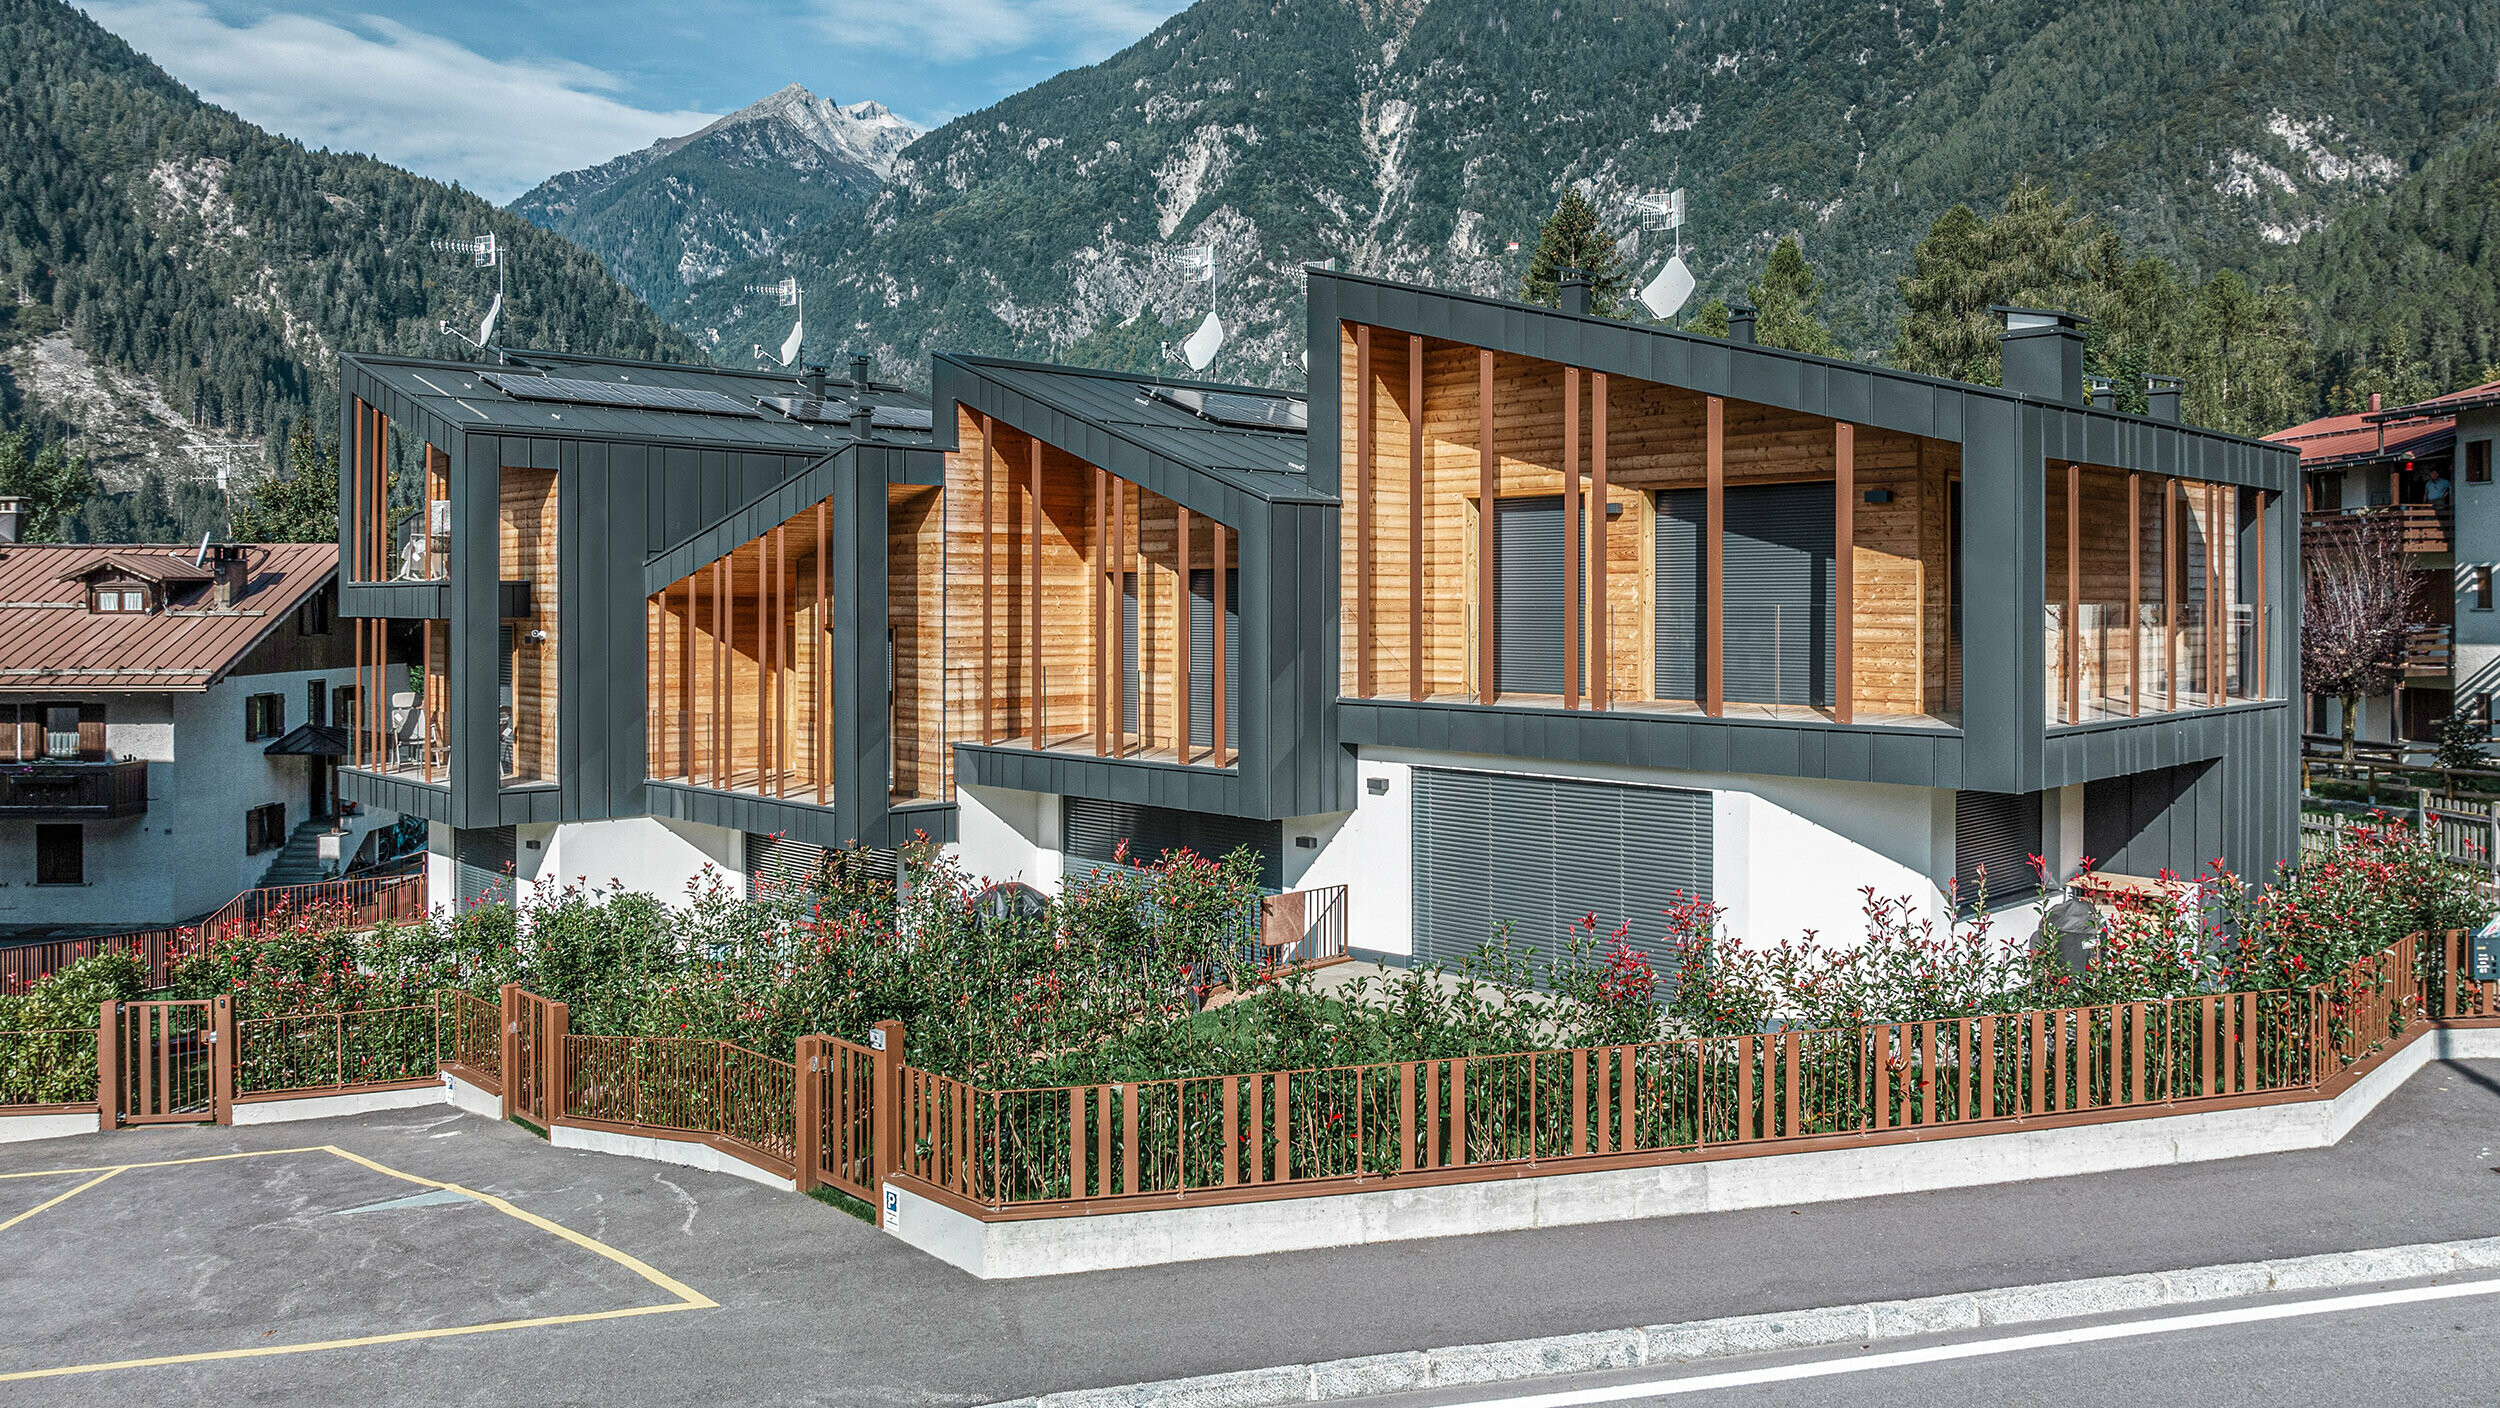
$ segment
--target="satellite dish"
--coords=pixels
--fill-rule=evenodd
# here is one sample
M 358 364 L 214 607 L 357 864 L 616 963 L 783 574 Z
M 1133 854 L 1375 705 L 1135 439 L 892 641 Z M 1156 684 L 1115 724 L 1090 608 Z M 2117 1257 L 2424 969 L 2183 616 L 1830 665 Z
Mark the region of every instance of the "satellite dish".
M 210 543 L 211 532 L 204 532 L 195 558 L 194 567 L 204 566 L 206 554 Z
M 1639 291 L 1638 298 L 1657 317 L 1663 319 L 1671 317 L 1688 301 L 1696 286 L 1695 279 L 1679 255 L 1671 257 L 1655 277 Z
M 778 356 L 781 363 L 786 367 L 791 363 L 800 350 L 802 340 L 803 320 L 794 320 L 793 326 L 781 347 Z
M 477 334 L 476 343 L 481 349 L 489 346 L 496 321 L 499 317 L 504 295 L 501 285 L 501 273 L 499 265 L 499 285 Z
M 1183 357 L 1193 372 L 1203 371 L 1209 366 L 1224 342 L 1225 331 L 1217 314 L 1211 309 L 1201 324 L 1181 345 Z

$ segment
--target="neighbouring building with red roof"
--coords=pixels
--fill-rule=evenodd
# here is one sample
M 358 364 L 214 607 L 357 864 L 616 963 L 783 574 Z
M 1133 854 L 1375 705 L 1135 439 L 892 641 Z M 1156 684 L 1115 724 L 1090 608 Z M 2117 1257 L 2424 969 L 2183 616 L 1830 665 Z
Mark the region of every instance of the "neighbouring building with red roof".
M 2374 395 L 2369 410 L 2315 419 L 2265 437 L 2301 450 L 2305 541 L 2316 541 L 2366 515 L 2395 523 L 2416 579 L 2416 609 L 2422 624 L 2409 641 L 2403 677 L 2390 693 L 2365 700 L 2356 723 L 2356 738 L 2377 742 L 2431 741 L 2450 712 L 2465 708 L 2490 727 L 2494 656 L 2500 653 L 2500 633 L 2492 613 L 2491 558 L 2500 555 L 2500 501 L 2491 484 L 2491 441 L 2500 434 L 2500 381 L 2405 406 L 2385 409 Z M 2340 706 L 2330 697 L 2310 695 L 2306 728 L 2314 736 L 2341 736 Z
M 190 921 L 255 885 L 319 880 L 348 858 L 393 815 L 341 807 L 336 782 L 354 680 L 353 636 L 335 623 L 337 556 L 335 544 L 78 545 L 17 543 L 15 501 L 0 499 L 0 940 L 147 928 Z

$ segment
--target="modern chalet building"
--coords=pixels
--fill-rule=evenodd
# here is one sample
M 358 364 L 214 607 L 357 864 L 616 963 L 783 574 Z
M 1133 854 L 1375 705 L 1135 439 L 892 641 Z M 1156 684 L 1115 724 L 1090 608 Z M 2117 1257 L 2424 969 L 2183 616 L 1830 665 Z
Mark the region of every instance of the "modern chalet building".
M 314 881 L 338 868 L 321 862 L 325 834 L 341 859 L 350 859 L 387 814 L 342 814 L 336 784 L 355 676 L 349 630 L 335 621 L 337 552 L 328 544 L 64 545 L 14 542 L 15 501 L 0 500 L 0 940 L 158 928 L 198 918 L 255 885 Z
M 1255 847 L 1271 887 L 1348 886 L 1353 945 L 1393 961 L 1457 959 L 1501 929 L 1548 950 L 1584 915 L 1650 942 L 1678 893 L 1711 898 L 1746 940 L 1857 934 L 1865 887 L 1940 915 L 1987 873 L 1992 907 L 2028 896 L 2035 853 L 2057 871 L 2192 872 L 2217 855 L 2258 876 L 2296 852 L 2297 452 L 2179 424 L 2175 383 L 2157 385 L 2149 417 L 2089 405 L 2076 319 L 2009 309 L 2003 390 L 1770 349 L 1615 320 L 1317 270 L 1309 272 L 1313 396 L 946 353 L 935 360 L 927 410 L 888 387 L 823 386 L 830 408 L 793 417 L 791 378 L 518 354 L 515 369 L 347 358 L 350 446 L 385 443 L 384 464 L 348 461 L 349 611 L 425 624 L 375 629 L 370 652 L 426 659 L 417 724 L 368 737 L 349 794 L 437 819 L 443 902 L 483 890 L 496 865 L 670 892 L 704 861 L 738 874 L 787 864 L 791 844 L 888 849 L 916 831 L 951 844 L 971 872 L 1049 889 L 1118 855 Z M 639 405 L 624 385 L 712 394 L 702 408 Z
M 2270 434 L 2267 441 L 2296 448 L 2301 456 L 2304 533 L 2313 545 L 2370 521 L 2394 535 L 2414 576 L 2416 613 L 2423 624 L 2408 639 L 2402 676 L 2390 692 L 2362 700 L 2355 721 L 2355 738 L 2375 742 L 2434 741 L 2447 714 L 2464 706 L 2489 726 L 2493 655 L 2500 652 L 2500 629 L 2492 625 L 2488 563 L 2476 564 L 2457 552 L 2459 543 L 2491 543 L 2500 527 L 2500 499 L 2492 495 L 2490 442 L 2500 423 L 2500 382 L 2405 407 L 2384 410 L 2374 393 L 2367 411 L 2320 418 Z M 2329 695 L 2307 698 L 2307 730 L 2316 736 L 2341 737 L 2341 704 Z M 2460 435 L 2460 405 L 2477 425 L 2471 436 Z

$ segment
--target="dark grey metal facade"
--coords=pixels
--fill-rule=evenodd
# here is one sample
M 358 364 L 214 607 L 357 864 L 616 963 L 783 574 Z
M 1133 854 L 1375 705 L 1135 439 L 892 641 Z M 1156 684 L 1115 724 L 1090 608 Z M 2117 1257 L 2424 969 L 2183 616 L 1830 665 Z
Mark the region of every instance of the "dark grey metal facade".
M 887 483 L 935 483 L 939 461 L 926 438 L 854 440 L 848 426 L 801 426 L 780 421 L 498 402 L 475 391 L 476 366 L 350 355 L 341 359 L 343 408 L 359 398 L 391 416 L 396 437 L 430 443 L 447 454 L 453 519 L 447 582 L 347 584 L 341 614 L 450 623 L 449 781 L 433 786 L 398 775 L 343 770 L 342 792 L 359 801 L 467 829 L 659 815 L 837 846 L 890 846 L 915 831 L 951 841 L 953 808 L 916 806 L 905 820 L 890 806 L 885 782 L 890 736 L 886 699 Z M 835 616 L 833 734 L 840 741 L 831 806 L 655 782 L 647 777 L 647 597 L 821 499 L 833 503 L 829 562 L 839 598 L 854 605 Z M 466 544 L 497 544 L 499 473 L 505 466 L 554 470 L 557 502 L 557 756 L 555 781 L 505 785 L 498 773 L 498 636 L 504 591 L 496 552 L 466 551 Z M 726 385 L 744 394 L 791 391 L 787 378 L 526 353 L 535 362 L 631 369 L 651 384 Z M 342 553 L 362 509 L 353 475 L 342 477 Z
M 2217 850 L 2245 874 L 2261 875 L 2297 855 L 2298 607 L 2297 452 L 2274 444 L 2084 405 L 2079 384 L 2069 402 L 1534 306 L 1316 269 L 1309 270 L 1309 385 L 1335 389 L 1341 382 L 1340 326 L 1358 323 L 1960 444 L 1962 452 L 1960 526 L 1967 549 L 1961 557 L 1962 710 L 1959 730 L 1844 727 L 1818 719 L 1795 722 L 1377 699 L 1338 701 L 1338 727 L 1344 742 L 1520 758 L 1882 782 L 2021 794 L 2211 760 L 2213 780 L 2185 799 L 2165 795 L 2164 807 L 2216 807 Z M 2064 461 L 2262 489 L 2273 496 L 2264 519 L 2242 535 L 2264 534 L 2268 619 L 2263 624 L 2274 699 L 2213 710 L 2071 726 L 2047 725 L 2046 600 L 2048 465 Z M 1336 395 L 1315 396 L 1309 409 L 1312 486 L 1336 491 L 1342 432 Z M 1336 612 L 1334 574 L 1326 610 Z
M 1227 677 L 1236 729 L 1227 736 L 1240 755 L 1233 769 L 1044 752 L 1008 745 L 956 744 L 957 778 L 971 784 L 1271 820 L 1349 810 L 1354 804 L 1353 758 L 1337 741 L 1333 711 L 1337 665 L 1338 516 L 1334 492 L 1317 490 L 1302 462 L 1302 438 L 1124 421 L 1151 379 L 943 353 L 935 360 L 932 399 L 939 447 L 957 448 L 956 407 L 984 415 L 1224 524 L 1238 535 L 1238 665 Z

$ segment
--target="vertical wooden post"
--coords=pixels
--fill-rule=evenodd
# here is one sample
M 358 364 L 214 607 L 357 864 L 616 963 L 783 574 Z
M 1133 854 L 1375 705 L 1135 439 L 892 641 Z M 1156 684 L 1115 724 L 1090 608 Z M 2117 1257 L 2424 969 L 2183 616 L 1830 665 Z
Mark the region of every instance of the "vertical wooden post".
M 2227 634 L 2229 624 L 2228 595 L 2220 558 L 2224 540 L 2221 522 L 2221 485 L 2209 482 L 2205 485 L 2206 603 L 2207 707 L 2216 707 L 2227 701 L 2225 674 Z
M 2128 588 L 2127 629 L 2129 674 L 2129 712 L 2131 716 L 2140 715 L 2142 682 L 2141 661 L 2141 518 L 2139 492 L 2141 472 L 2129 471 L 2127 482 Z
M 874 1126 L 872 1188 L 880 1185 L 889 1176 L 904 1169 L 905 1107 L 904 1065 L 905 1061 L 905 1023 L 891 1019 L 877 1023 L 872 1027 Z
M 1835 642 L 1834 715 L 1836 722 L 1847 725 L 1854 722 L 1854 520 L 1857 495 L 1854 474 L 1854 423 L 1836 422 L 1834 437 L 1835 469 L 1834 535 Z
M 1354 327 L 1356 371 L 1356 457 L 1354 495 L 1356 693 L 1365 699 L 1374 695 L 1372 583 L 1374 544 L 1373 468 L 1376 432 L 1376 408 L 1373 384 L 1372 328 L 1359 324 Z
M 1611 614 L 1608 592 L 1609 493 L 1607 478 L 1608 375 L 1603 372 L 1592 373 L 1590 420 L 1591 473 L 1587 570 L 1589 585 L 1589 694 L 1591 709 L 1604 710 L 1610 706 L 1610 689 L 1608 679 Z
M 1125 644 L 1127 603 L 1126 579 L 1128 574 L 1126 517 L 1129 504 L 1125 481 L 1115 477 L 1111 483 L 1110 614 L 1117 624 L 1108 628 L 1113 684 L 1109 726 L 1115 736 L 1112 757 L 1125 757 L 1127 745 L 1125 717 L 1128 709 Z
M 569 1034 L 569 1004 L 561 1001 L 544 1003 L 545 1027 L 542 1064 L 546 1124 L 551 1130 L 555 1122 L 568 1114 L 569 1090 L 569 1069 L 567 1061 L 566 1039 Z
M 214 1122 L 220 1125 L 232 1125 L 234 1118 L 235 1070 L 238 1053 L 236 1049 L 236 1026 L 229 996 L 219 994 L 212 1002 L 210 1041 L 211 1045 L 211 1091 Z M 341 1085 L 348 1081 L 343 1058 L 336 1078 Z M 344 1017 L 340 1017 L 340 1036 L 343 1043 Z
M 369 623 L 359 620 L 354 627 L 354 670 L 360 696 L 352 740 L 351 766 L 361 769 L 366 766 L 365 746 L 371 713 L 366 649 L 369 633 Z M 16 742 L 18 730 L 13 721 L 11 727 L 13 746 Z
M 982 419 L 981 556 L 982 587 L 981 596 L 982 648 L 979 673 L 981 723 L 980 740 L 985 746 L 997 741 L 993 668 L 996 650 L 994 546 L 997 528 L 994 505 L 995 480 L 994 447 L 994 421 L 985 415 Z
M 1579 707 L 1581 648 L 1581 560 L 1583 548 L 1580 513 L 1580 368 L 1567 366 L 1564 377 L 1562 494 L 1563 502 L 1563 529 L 1560 542 L 1563 589 L 1563 700 L 1566 710 Z
M 2180 583 L 2180 537 L 2176 520 L 2179 492 L 2176 479 L 2166 477 L 2161 481 L 2163 544 L 2163 576 L 2164 609 L 2162 631 L 2166 708 L 2173 712 L 2179 707 L 2178 655 L 2181 598 Z
M 1409 393 L 1408 478 L 1408 607 L 1409 699 L 1424 700 L 1427 691 L 1423 638 L 1424 605 L 1423 530 L 1423 451 L 1425 391 L 1423 337 L 1411 334 L 1408 340 Z
M 1705 435 L 1704 614 L 1704 714 L 1720 718 L 1724 712 L 1724 620 L 1723 597 L 1724 476 L 1724 399 L 1717 396 L 1706 397 Z
M 2267 617 L 2268 585 L 2266 575 L 2266 546 L 2271 495 L 2266 490 L 2252 491 L 2255 508 L 2249 570 L 2245 575 L 2253 585 L 2251 657 L 2243 660 L 2243 696 L 2252 699 L 2267 698 Z
M 507 1120 L 518 1112 L 518 1093 L 524 1080 L 520 1067 L 520 984 L 507 982 L 500 988 L 498 1077 L 501 1088 L 501 1114 Z
M 1189 760 L 1190 733 L 1189 720 L 1189 693 L 1191 613 L 1188 581 L 1192 532 L 1190 511 L 1176 502 L 1175 507 L 1174 659 L 1175 675 L 1173 684 L 1175 761 L 1185 765 Z
M 797 1192 L 808 1193 L 821 1184 L 820 1171 L 823 1165 L 823 1098 L 826 1058 L 825 1038 L 819 1034 L 798 1037 L 794 1063 L 794 1180 Z
M 1226 527 L 1218 521 L 1211 524 L 1212 649 L 1211 668 L 1212 678 L 1210 732 L 1212 766 L 1225 767 L 1227 690 L 1226 652 L 1228 643 L 1226 617 L 1228 601 Z
M 1493 704 L 1497 694 L 1494 570 L 1498 456 L 1493 439 L 1494 353 L 1489 349 L 1479 349 L 1479 501 L 1476 588 L 1478 693 L 1480 703 Z
M 1030 458 L 1029 522 L 1030 528 L 1030 601 L 1027 615 L 1030 623 L 1033 706 L 1032 729 L 1033 747 L 1038 750 L 1046 747 L 1046 693 L 1044 679 L 1042 588 L 1042 532 L 1043 444 L 1038 436 L 1030 436 Z
M 2071 724 L 2082 722 L 2081 704 L 2080 553 L 2080 528 L 2082 487 L 2081 462 L 2067 462 L 2065 533 L 2066 571 L 2063 632 L 2064 722 Z
M 834 770 L 829 756 L 831 743 L 828 727 L 831 674 L 828 646 L 827 556 L 829 549 L 829 503 L 820 500 L 815 511 L 816 543 L 814 581 L 814 620 L 811 632 L 811 719 L 813 727 L 817 804 L 825 805 Z M 984 649 L 985 670 L 989 646 L 985 634 Z M 985 524 L 984 547 L 986 554 L 988 539 Z M 986 704 L 986 673 L 983 684 Z
M 97 1028 L 97 1081 L 98 1127 L 101 1132 L 118 1128 L 122 1111 L 120 1064 L 119 1004 L 111 1000 L 100 1001 Z
M 1105 616 L 1110 568 L 1106 530 L 1106 473 L 1096 466 L 1092 476 L 1093 539 L 1089 549 L 1094 568 L 1091 574 L 1092 642 L 1091 706 L 1096 755 L 1104 756 L 1109 748 L 1105 716 L 1109 697 L 1108 676 L 1112 667 L 1108 664 Z

